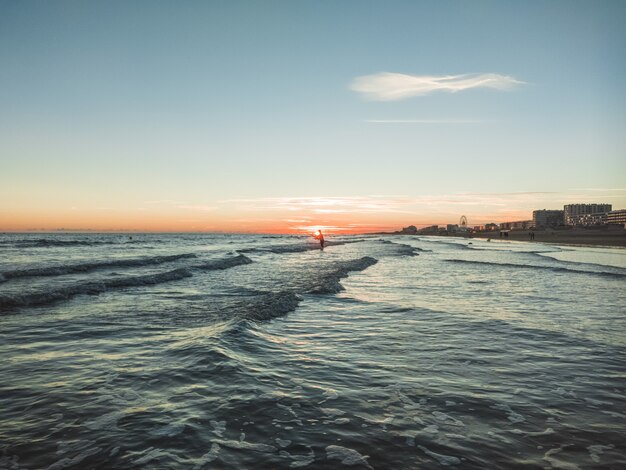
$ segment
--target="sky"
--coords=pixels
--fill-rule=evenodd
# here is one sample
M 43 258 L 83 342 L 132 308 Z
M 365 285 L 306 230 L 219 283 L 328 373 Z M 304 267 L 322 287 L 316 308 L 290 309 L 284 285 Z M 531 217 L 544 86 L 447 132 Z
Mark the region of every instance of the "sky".
M 534 209 L 557 209 L 568 203 L 608 202 L 616 209 L 626 208 L 626 4 L 622 1 L 235 1 L 0 1 L 0 231 L 41 229 L 171 231 L 305 232 L 319 226 L 331 232 L 359 232 L 398 229 L 403 226 L 457 223 L 464 214 L 470 225 L 530 219 Z

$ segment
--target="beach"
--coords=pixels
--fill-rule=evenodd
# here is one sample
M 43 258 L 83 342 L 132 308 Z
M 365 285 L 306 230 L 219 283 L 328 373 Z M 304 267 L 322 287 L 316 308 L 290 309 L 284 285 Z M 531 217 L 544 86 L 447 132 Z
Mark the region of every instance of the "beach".
M 500 236 L 500 231 L 493 231 L 473 232 L 465 234 L 457 233 L 447 235 L 448 237 L 461 238 L 475 238 L 497 240 L 505 240 L 520 241 L 532 243 L 543 243 L 559 245 L 590 246 L 626 247 L 626 230 L 619 227 L 603 227 L 601 228 L 541 229 L 539 230 L 509 230 L 507 236 Z M 417 236 L 427 237 L 432 235 L 426 234 L 418 234 Z M 534 233 L 534 239 L 531 240 L 529 233 Z

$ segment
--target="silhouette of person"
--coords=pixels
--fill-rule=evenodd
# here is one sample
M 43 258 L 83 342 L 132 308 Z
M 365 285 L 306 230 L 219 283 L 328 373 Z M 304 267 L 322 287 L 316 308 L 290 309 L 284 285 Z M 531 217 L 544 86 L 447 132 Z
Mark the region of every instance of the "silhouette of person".
M 323 234 L 321 230 L 318 230 L 318 232 L 316 236 L 314 237 L 320 241 L 321 251 L 322 249 L 323 251 L 325 242 Z

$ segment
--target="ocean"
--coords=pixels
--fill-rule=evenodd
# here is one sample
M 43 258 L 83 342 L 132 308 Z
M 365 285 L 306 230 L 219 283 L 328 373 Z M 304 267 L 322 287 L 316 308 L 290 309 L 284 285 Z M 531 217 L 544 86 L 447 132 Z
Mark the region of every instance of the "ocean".
M 93 468 L 216 469 L 348 468 L 405 469 L 626 468 L 626 250 L 608 248 L 562 247 L 532 243 L 437 237 L 330 236 L 323 252 L 312 237 L 261 235 L 194 234 L 0 234 L 0 469 L 89 469 Z

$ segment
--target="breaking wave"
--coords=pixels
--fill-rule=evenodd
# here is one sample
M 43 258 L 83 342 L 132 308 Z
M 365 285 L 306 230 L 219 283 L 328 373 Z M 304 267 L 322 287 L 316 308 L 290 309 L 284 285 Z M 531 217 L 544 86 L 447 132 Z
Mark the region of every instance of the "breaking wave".
M 554 266 L 547 266 L 533 265 L 509 263 L 500 263 L 481 261 L 454 259 L 447 259 L 446 262 L 461 264 L 466 264 L 490 266 L 539 270 L 547 270 L 562 273 L 575 273 L 593 275 L 614 278 L 622 278 L 626 277 L 626 273 L 615 271 L 593 271 Z
M 109 240 L 65 240 L 42 238 L 35 239 L 29 239 L 9 240 L 0 242 L 1 245 L 25 248 L 48 247 L 59 247 L 82 246 L 110 245 L 113 244 L 126 244 L 145 243 L 144 241 L 127 239 Z M 150 243 L 154 243 L 155 241 L 151 239 Z
M 41 292 L 22 294 L 6 295 L 0 296 L 0 307 L 17 307 L 33 305 L 41 305 L 60 300 L 66 300 L 80 294 L 96 295 L 102 293 L 111 289 L 151 285 L 177 280 L 192 276 L 191 272 L 185 268 L 180 268 L 173 270 L 156 274 L 126 277 L 109 279 L 98 281 L 91 281 Z
M 211 270 L 222 270 L 253 262 L 242 254 L 238 256 L 209 262 L 204 264 L 185 268 L 180 268 L 160 273 L 154 274 L 110 278 L 97 281 L 87 281 L 64 287 L 59 287 L 45 291 L 20 294 L 0 295 L 0 308 L 21 307 L 33 305 L 41 305 L 61 300 L 66 300 L 81 294 L 96 295 L 114 289 L 152 285 L 179 280 L 193 275 L 190 269 Z
M 0 282 L 3 278 L 6 280 L 13 278 L 23 277 L 54 276 L 68 274 L 82 273 L 104 268 L 127 267 L 137 267 L 162 264 L 180 259 L 189 258 L 195 258 L 196 254 L 189 253 L 174 255 L 112 260 L 70 264 L 37 268 L 32 268 L 19 270 L 7 271 L 0 274 Z
M 222 259 L 211 261 L 198 265 L 193 266 L 193 268 L 203 270 L 224 270 L 233 267 L 252 263 L 252 260 L 244 255 L 240 254 L 240 255 L 234 257 Z
M 362 271 L 377 263 L 377 259 L 367 256 L 361 258 L 347 261 L 337 262 L 331 270 L 321 274 L 316 279 L 308 279 L 308 285 L 302 285 L 303 293 L 326 294 L 333 294 L 344 290 L 343 286 L 339 282 L 342 278 L 347 277 L 351 271 Z
M 390 241 L 388 240 L 381 239 L 377 241 L 387 245 L 392 245 L 395 251 L 392 255 L 399 256 L 419 256 L 418 251 L 426 251 L 424 250 L 407 244 Z
M 236 250 L 240 253 L 273 253 L 278 254 L 299 253 L 314 250 L 320 250 L 320 246 L 319 243 L 308 243 L 304 244 L 294 244 L 276 245 L 266 248 L 247 248 Z M 325 247 L 343 245 L 348 242 L 332 241 L 325 242 Z
M 281 291 L 279 292 L 270 292 L 263 294 L 258 297 L 250 304 L 239 310 L 240 316 L 245 319 L 259 321 L 268 320 L 285 315 L 290 312 L 295 310 L 300 302 L 304 299 L 294 291 Z
M 350 272 L 362 271 L 379 262 L 375 258 L 367 257 L 334 263 L 331 268 L 319 273 L 314 277 L 304 277 L 298 280 L 292 288 L 279 291 L 262 293 L 252 301 L 237 307 L 240 316 L 245 319 L 259 321 L 267 320 L 282 316 L 296 309 L 298 305 L 303 299 L 302 294 L 335 294 L 345 289 L 340 283 L 340 280 L 348 276 Z

